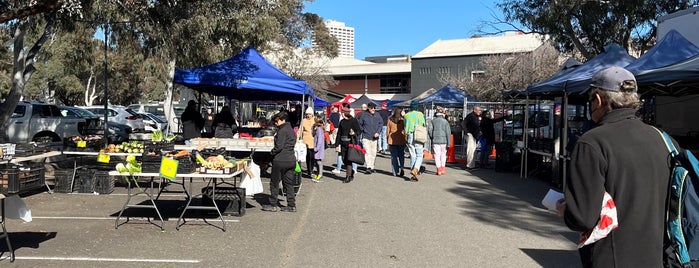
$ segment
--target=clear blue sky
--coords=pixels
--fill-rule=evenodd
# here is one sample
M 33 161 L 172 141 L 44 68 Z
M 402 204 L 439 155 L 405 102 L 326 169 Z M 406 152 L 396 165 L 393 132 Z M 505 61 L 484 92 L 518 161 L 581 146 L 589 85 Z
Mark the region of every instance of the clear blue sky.
M 494 12 L 500 17 L 500 13 L 495 4 L 501 1 L 491 0 L 445 0 L 411 1 L 385 0 L 355 0 L 351 1 L 333 0 L 316 0 L 311 3 L 306 3 L 305 11 L 315 13 L 327 20 L 333 20 L 344 22 L 346 26 L 355 28 L 355 59 L 362 59 L 369 56 L 393 55 L 404 54 L 414 55 L 437 40 L 457 39 L 468 38 L 477 33 L 478 28 L 486 21 L 493 21 L 492 17 Z

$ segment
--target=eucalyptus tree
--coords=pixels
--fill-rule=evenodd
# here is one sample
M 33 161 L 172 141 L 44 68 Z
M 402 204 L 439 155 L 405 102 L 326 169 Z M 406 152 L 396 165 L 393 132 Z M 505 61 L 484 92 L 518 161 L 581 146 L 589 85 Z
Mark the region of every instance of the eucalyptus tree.
M 152 0 L 105 0 L 102 5 L 104 13 L 109 15 L 109 20 L 121 23 L 108 26 L 118 38 L 133 38 L 139 40 L 142 44 L 147 58 L 153 56 L 167 60 L 167 76 L 165 80 L 165 111 L 172 111 L 171 103 L 173 96 L 173 80 L 175 67 L 182 68 L 190 68 L 208 64 L 228 58 L 248 46 L 253 46 L 262 52 L 269 47 L 272 41 L 284 40 L 286 44 L 301 46 L 308 40 L 315 24 L 309 23 L 309 16 L 303 12 L 305 0 L 252 0 L 244 1 L 212 0 L 204 1 L 164 0 L 160 1 Z M 167 119 L 173 125 L 172 113 L 165 112 Z
M 685 0 L 631 0 L 627 1 L 567 0 L 550 1 L 546 0 L 504 0 L 497 4 L 503 13 L 505 18 L 494 24 L 505 24 L 513 28 L 527 32 L 533 32 L 551 36 L 560 51 L 565 52 L 577 52 L 585 59 L 590 59 L 603 51 L 605 45 L 615 43 L 642 53 L 654 44 L 657 28 L 657 17 L 689 7 L 698 2 Z M 519 28 L 516 23 L 520 24 L 524 28 Z

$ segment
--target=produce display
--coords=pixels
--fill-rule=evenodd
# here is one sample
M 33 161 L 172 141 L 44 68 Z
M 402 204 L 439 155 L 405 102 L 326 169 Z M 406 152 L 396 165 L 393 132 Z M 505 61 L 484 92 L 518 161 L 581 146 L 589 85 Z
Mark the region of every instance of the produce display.
M 224 156 L 220 155 L 215 156 L 211 156 L 205 159 L 201 155 L 197 153 L 196 155 L 197 163 L 201 165 L 203 167 L 211 169 L 215 169 L 232 168 L 236 166 L 236 164 L 229 162 Z
M 138 173 L 142 171 L 142 167 L 141 163 L 137 161 L 135 156 L 127 156 L 126 159 L 126 164 L 122 163 L 118 163 L 116 166 L 116 170 L 121 173 L 127 173 L 131 174 Z
M 160 130 L 156 130 L 152 132 L 151 139 L 154 142 L 158 142 L 167 141 L 169 142 L 175 139 L 175 136 L 171 134 L 166 137 L 164 135 L 162 131 Z
M 113 144 L 109 144 L 106 149 L 101 149 L 100 152 L 105 153 L 143 153 L 144 151 L 144 146 L 143 142 L 139 141 L 131 141 L 129 142 L 124 142 L 120 144 L 117 145 Z

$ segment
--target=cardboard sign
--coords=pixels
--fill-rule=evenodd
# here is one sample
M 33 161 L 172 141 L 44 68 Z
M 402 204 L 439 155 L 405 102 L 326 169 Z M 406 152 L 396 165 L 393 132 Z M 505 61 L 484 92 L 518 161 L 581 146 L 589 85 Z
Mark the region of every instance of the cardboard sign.
M 80 148 L 85 148 L 87 146 L 87 142 L 85 141 L 77 141 L 77 147 Z
M 110 155 L 102 153 L 99 153 L 97 158 L 97 162 L 102 163 L 109 163 L 110 161 Z
M 162 157 L 161 163 L 160 174 L 161 177 L 174 181 L 176 178 L 178 166 L 179 161 L 177 160 L 166 157 Z

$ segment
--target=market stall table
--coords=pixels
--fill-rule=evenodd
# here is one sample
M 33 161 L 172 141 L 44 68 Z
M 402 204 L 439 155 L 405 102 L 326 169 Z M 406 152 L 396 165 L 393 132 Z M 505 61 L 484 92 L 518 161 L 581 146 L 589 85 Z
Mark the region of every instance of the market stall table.
M 155 210 L 161 223 L 159 227 L 163 230 L 164 221 L 156 204 L 157 198 L 153 198 L 153 185 L 155 178 L 160 178 L 161 182 L 169 179 L 161 177 L 159 173 L 136 173 L 132 174 L 126 173 L 121 173 L 117 171 L 110 171 L 109 176 L 120 176 L 147 177 L 151 185 L 150 192 L 142 188 L 138 187 L 139 191 L 132 194 L 131 179 L 127 179 L 127 199 L 118 216 L 115 222 L 115 228 L 118 228 L 120 219 L 124 211 L 128 208 L 150 208 Z M 240 169 L 235 172 L 228 174 L 195 173 L 179 174 L 176 175 L 176 179 L 182 178 L 183 179 L 189 178 L 189 189 L 192 190 L 192 183 L 194 178 L 208 179 L 207 186 L 212 187 L 211 199 L 215 201 L 215 197 L 216 186 L 224 183 L 229 185 L 236 186 L 236 178 L 244 173 L 244 169 Z M 222 230 L 226 231 L 226 223 L 220 210 L 215 202 L 210 206 L 192 206 L 191 201 L 195 198 L 203 196 L 203 192 L 194 196 L 187 194 L 187 201 L 177 222 L 176 230 L 187 221 L 183 218 L 186 211 L 190 209 L 195 210 L 209 210 L 216 211 L 220 220 L 222 221 Z M 151 205 L 134 205 L 130 204 L 131 198 L 144 193 L 149 199 Z M 182 184 L 184 191 L 187 193 L 184 180 Z M 233 183 L 225 182 L 226 179 L 233 179 Z M 159 192 L 163 190 L 165 188 L 160 188 Z M 127 216 L 127 220 L 123 224 L 129 221 Z
M 122 157 L 129 156 L 142 156 L 142 153 L 110 153 L 90 152 L 68 151 L 64 151 L 61 153 L 65 155 L 69 155 L 78 156 L 74 160 L 73 174 L 72 174 L 69 191 L 73 191 L 74 187 L 76 172 L 78 168 L 78 159 L 82 163 L 83 157 L 92 156 L 96 157 L 100 155 L 100 154 L 110 156 L 108 157 L 114 156 L 118 156 Z

